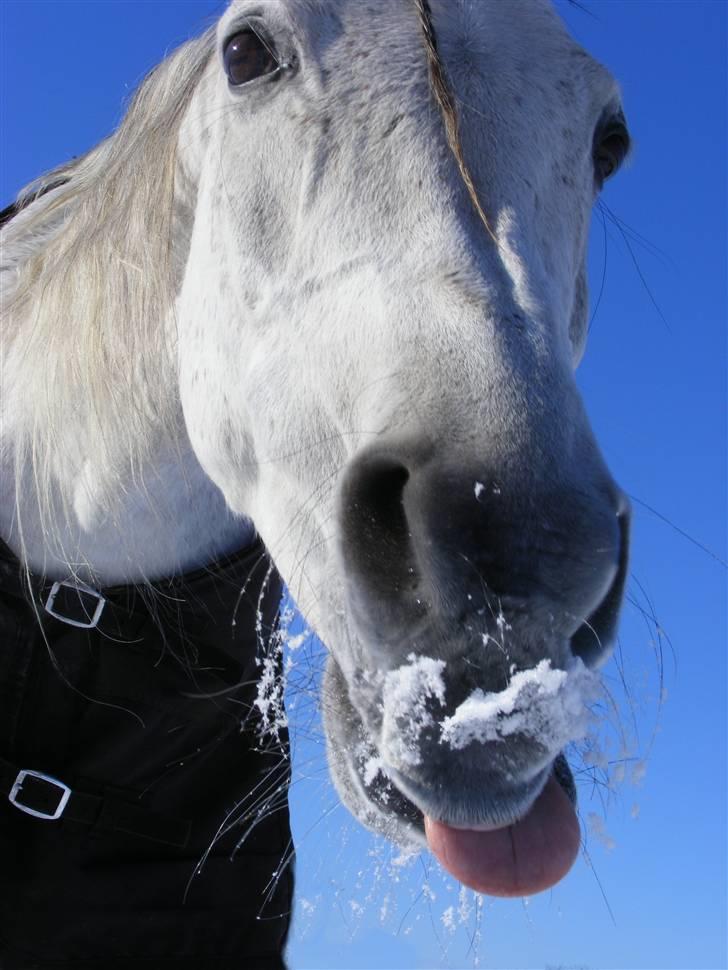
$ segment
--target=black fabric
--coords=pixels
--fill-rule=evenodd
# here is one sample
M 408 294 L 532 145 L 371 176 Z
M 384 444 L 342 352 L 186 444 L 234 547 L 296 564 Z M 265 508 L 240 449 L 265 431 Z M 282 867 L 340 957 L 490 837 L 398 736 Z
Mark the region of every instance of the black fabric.
M 0 923 L 1 970 L 176 968 L 180 970 L 281 970 L 292 901 L 292 865 L 282 866 L 292 849 L 286 796 L 289 777 L 288 736 L 261 741 L 256 700 L 261 658 L 276 624 L 282 586 L 260 541 L 246 551 L 204 570 L 145 588 L 121 587 L 103 591 L 106 600 L 97 629 L 79 629 L 53 618 L 43 608 L 52 584 L 34 576 L 31 594 L 23 587 L 19 564 L 5 546 L 0 546 Z M 23 813 L 7 799 L 16 768 L 38 771 L 66 783 L 73 793 L 61 818 L 50 822 Z M 18 800 L 52 813 L 59 800 L 57 788 L 27 778 Z M 258 820 L 256 813 L 272 793 L 276 802 Z M 78 616 L 83 620 L 97 605 L 94 596 Z

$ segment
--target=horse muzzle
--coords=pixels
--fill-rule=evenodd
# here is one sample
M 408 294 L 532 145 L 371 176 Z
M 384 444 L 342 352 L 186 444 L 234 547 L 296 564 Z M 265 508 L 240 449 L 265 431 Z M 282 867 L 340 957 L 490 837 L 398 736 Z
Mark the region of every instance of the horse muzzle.
M 489 471 L 464 458 L 441 460 L 434 449 L 381 443 L 358 454 L 344 473 L 339 497 L 340 551 L 350 619 L 369 687 L 365 694 L 347 680 L 347 690 L 388 782 L 422 817 L 431 849 L 454 874 L 476 888 L 505 895 L 549 886 L 569 867 L 578 847 L 578 828 L 571 804 L 574 783 L 557 785 L 569 773 L 561 753 L 567 744 L 585 734 L 600 685 L 593 670 L 607 659 L 614 641 L 627 570 L 630 507 L 598 460 L 592 474 L 570 479 L 553 472 L 518 476 Z M 525 870 L 498 868 L 506 830 L 523 857 L 540 832 L 557 846 L 551 859 L 532 846 Z M 479 852 L 494 878 L 467 878 L 467 858 Z

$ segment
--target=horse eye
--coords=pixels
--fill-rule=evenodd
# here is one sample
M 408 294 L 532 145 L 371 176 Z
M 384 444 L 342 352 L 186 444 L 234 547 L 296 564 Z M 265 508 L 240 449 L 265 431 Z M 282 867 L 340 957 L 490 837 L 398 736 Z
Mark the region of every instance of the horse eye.
M 626 127 L 621 121 L 601 132 L 595 141 L 594 156 L 594 164 L 597 181 L 600 185 L 615 173 L 623 162 L 629 150 L 630 140 Z
M 279 64 L 270 47 L 252 30 L 246 30 L 233 35 L 225 44 L 223 55 L 224 68 L 231 86 L 239 86 L 245 84 L 261 76 L 272 73 L 279 68 Z

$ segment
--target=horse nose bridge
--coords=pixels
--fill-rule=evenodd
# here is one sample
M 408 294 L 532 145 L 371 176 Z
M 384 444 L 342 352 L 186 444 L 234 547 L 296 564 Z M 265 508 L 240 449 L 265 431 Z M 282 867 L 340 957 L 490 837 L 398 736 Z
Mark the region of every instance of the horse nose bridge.
M 532 463 L 568 462 L 574 447 L 588 448 L 587 461 L 600 461 L 571 365 L 571 353 L 556 324 L 528 318 L 507 298 L 476 276 L 437 286 L 431 283 L 423 291 L 396 293 L 388 304 L 385 325 L 365 330 L 367 343 L 351 344 L 359 371 L 352 367 L 351 424 L 360 427 L 386 429 L 386 434 L 414 439 L 426 427 L 431 438 L 447 440 L 485 456 L 485 462 L 495 469 L 504 463 L 518 464 L 527 456 Z M 432 274 L 442 283 L 442 269 Z
M 493 619 L 504 609 L 527 619 L 528 623 L 545 623 L 551 636 L 569 639 L 599 607 L 616 581 L 623 557 L 619 517 L 624 510 L 612 480 L 597 476 L 593 481 L 525 482 L 495 474 L 463 456 L 460 461 L 445 460 L 431 445 L 375 444 L 357 455 L 346 469 L 339 495 L 340 548 L 350 603 L 356 621 L 380 644 L 411 643 L 418 630 L 443 623 L 459 625 L 471 613 L 488 611 Z

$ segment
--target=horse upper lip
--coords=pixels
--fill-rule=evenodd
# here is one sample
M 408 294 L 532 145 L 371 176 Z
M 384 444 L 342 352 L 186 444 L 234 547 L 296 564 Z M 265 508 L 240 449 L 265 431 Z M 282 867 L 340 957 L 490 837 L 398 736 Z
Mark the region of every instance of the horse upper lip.
M 513 674 L 504 690 L 486 693 L 479 687 L 464 695 L 459 704 L 452 698 L 444 661 L 410 654 L 407 663 L 388 674 L 383 687 L 383 718 L 375 743 L 384 772 L 396 789 L 425 815 L 459 828 L 503 827 L 523 817 L 542 790 L 564 745 L 584 734 L 588 720 L 588 705 L 597 678 L 578 660 L 566 671 L 545 662 Z M 573 783 L 564 760 L 558 762 L 557 778 L 573 800 Z

